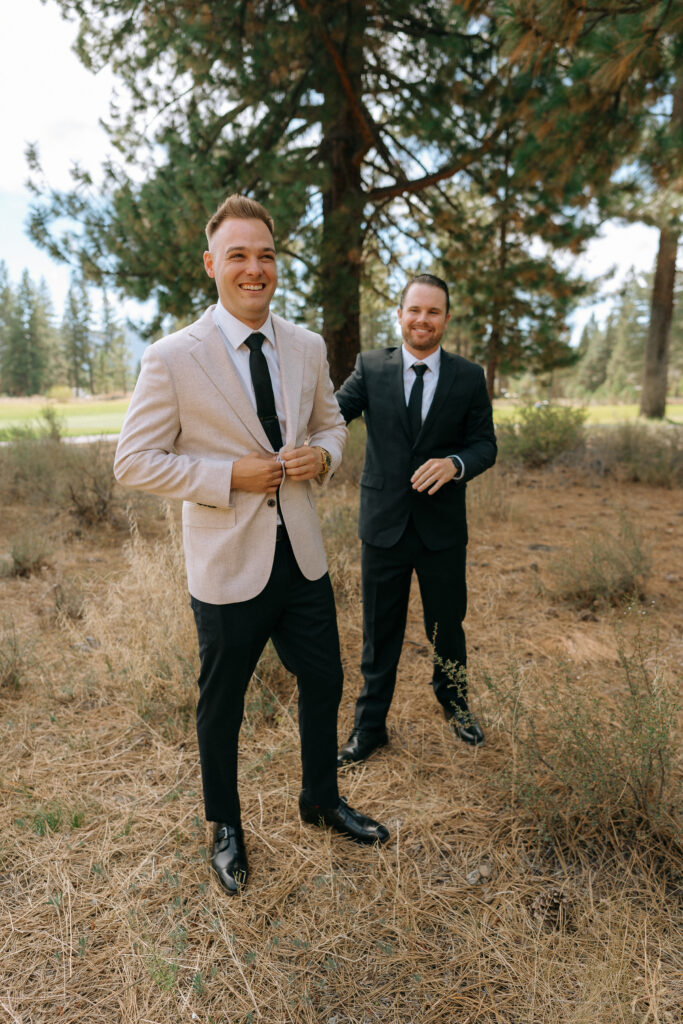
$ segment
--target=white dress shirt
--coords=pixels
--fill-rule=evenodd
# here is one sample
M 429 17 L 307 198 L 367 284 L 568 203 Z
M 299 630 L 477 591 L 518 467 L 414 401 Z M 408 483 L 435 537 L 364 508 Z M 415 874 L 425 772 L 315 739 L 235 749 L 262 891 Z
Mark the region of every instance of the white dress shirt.
M 226 344 L 226 347 L 253 407 L 257 409 L 249 362 L 250 351 L 244 342 L 255 331 L 227 311 L 218 300 L 214 313 L 215 322 Z M 266 339 L 262 346 L 270 374 L 277 414 L 283 439 L 286 433 L 286 422 L 279 364 L 275 342 L 274 327 L 269 313 L 266 321 L 258 330 Z
M 402 344 L 403 374 L 404 390 L 406 405 L 408 404 L 411 390 L 417 376 L 412 368 L 416 364 L 426 365 L 427 369 L 423 376 L 423 388 L 421 418 L 422 423 L 424 423 L 432 402 L 438 381 L 441 358 L 441 346 L 428 356 L 423 358 L 416 357 L 407 351 L 406 347 Z M 460 470 L 456 468 L 455 480 L 464 475 L 464 464 L 461 458 L 455 454 L 449 457 L 456 460 Z

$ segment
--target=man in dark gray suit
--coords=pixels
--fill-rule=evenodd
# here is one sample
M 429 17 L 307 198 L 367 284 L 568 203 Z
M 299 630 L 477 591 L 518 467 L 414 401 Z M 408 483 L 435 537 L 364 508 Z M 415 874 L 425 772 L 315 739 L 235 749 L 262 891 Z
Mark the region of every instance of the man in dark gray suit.
M 362 673 L 365 681 L 356 706 L 353 732 L 338 754 L 339 765 L 360 761 L 388 742 L 386 719 L 392 699 L 405 629 L 412 571 L 417 571 L 427 637 L 436 644 L 432 687 L 455 733 L 463 741 L 475 747 L 485 741 L 482 729 L 469 710 L 467 699 L 466 644 L 462 624 L 466 611 L 466 556 L 467 534 L 465 495 L 467 481 L 489 468 L 497 457 L 490 402 L 482 369 L 468 360 L 444 351 L 439 344 L 450 316 L 447 284 L 428 273 L 411 280 L 404 289 L 398 314 L 403 340 L 402 347 L 363 352 L 336 396 L 347 424 L 363 413 L 367 429 L 366 457 L 361 482 L 359 532 L 362 542 L 363 633 Z M 456 673 L 443 671 L 442 661 L 456 666 Z

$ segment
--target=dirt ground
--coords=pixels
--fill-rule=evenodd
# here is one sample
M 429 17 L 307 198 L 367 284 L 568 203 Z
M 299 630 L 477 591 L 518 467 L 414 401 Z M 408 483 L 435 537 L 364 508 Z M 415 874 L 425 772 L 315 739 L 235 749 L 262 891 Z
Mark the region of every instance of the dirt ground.
M 431 655 L 415 590 L 385 751 L 343 774 L 340 788 L 352 804 L 388 823 L 392 839 L 383 850 L 366 850 L 299 823 L 296 807 L 299 771 L 294 682 L 267 651 L 250 688 L 240 756 L 241 794 L 251 873 L 246 893 L 230 901 L 210 878 L 193 719 L 196 653 L 176 534 L 177 510 L 146 504 L 131 538 L 121 506 L 116 523 L 87 528 L 65 512 L 36 505 L 0 504 L 0 557 L 9 568 L 12 543 L 28 530 L 45 540 L 45 566 L 27 577 L 0 577 L 0 627 L 5 660 L 16 659 L 18 679 L 0 688 L 0 917 L 0 1020 L 34 1024 L 57 1021 L 168 1024 L 179 1021 L 430 1024 L 437 1022 L 513 1024 L 675 1024 L 683 1004 L 682 862 L 670 826 L 659 834 L 640 826 L 612 837 L 574 817 L 575 834 L 543 832 L 505 782 L 519 749 L 506 709 L 486 681 L 518 679 L 520 699 L 549 737 L 555 724 L 553 679 L 595 697 L 607 727 L 624 694 L 619 650 L 644 642 L 656 684 L 679 693 L 683 646 L 683 491 L 621 484 L 568 470 L 506 474 L 497 469 L 470 488 L 467 633 L 471 662 L 471 704 L 486 730 L 487 744 L 475 752 L 455 742 L 430 689 Z M 559 598 L 557 560 L 590 536 L 617 537 L 625 517 L 639 533 L 652 565 L 639 600 L 577 607 Z M 337 598 L 346 679 L 338 732 L 345 739 L 360 685 L 361 617 L 354 488 L 347 483 L 319 500 Z M 680 786 L 680 760 L 669 772 Z

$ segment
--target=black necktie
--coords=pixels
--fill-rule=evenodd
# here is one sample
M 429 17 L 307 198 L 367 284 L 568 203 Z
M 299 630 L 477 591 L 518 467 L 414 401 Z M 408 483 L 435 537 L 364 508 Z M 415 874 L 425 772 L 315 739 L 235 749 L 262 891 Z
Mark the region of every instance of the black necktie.
M 261 347 L 266 337 L 258 332 L 254 332 L 244 341 L 250 351 L 249 362 L 257 409 L 257 413 L 274 451 L 278 452 L 283 444 L 281 430 L 276 410 L 272 384 L 267 362 Z
M 411 429 L 413 440 L 415 440 L 421 428 L 422 422 L 422 406 L 424 382 L 423 378 L 428 367 L 424 364 L 415 363 L 412 367 L 416 377 L 411 389 L 407 408 L 409 421 Z

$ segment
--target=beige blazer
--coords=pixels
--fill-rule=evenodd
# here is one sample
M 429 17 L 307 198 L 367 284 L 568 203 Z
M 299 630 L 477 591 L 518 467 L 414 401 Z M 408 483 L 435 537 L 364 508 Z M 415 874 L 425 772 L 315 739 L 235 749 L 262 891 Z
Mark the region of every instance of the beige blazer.
M 271 495 L 231 490 L 232 463 L 249 452 L 272 453 L 271 446 L 214 322 L 212 305 L 197 322 L 151 345 L 143 356 L 141 370 L 120 435 L 114 463 L 115 478 L 124 485 L 182 501 L 183 537 L 189 590 L 198 599 L 215 605 L 251 599 L 266 586 L 273 563 L 276 539 L 277 509 Z M 339 465 L 347 433 L 330 381 L 325 344 L 322 337 L 273 315 L 286 421 L 284 448 L 321 444 L 330 454 L 332 472 Z M 280 505 L 293 551 L 304 577 L 315 580 L 325 574 L 327 565 L 310 481 L 298 482 L 285 478 L 280 489 Z

